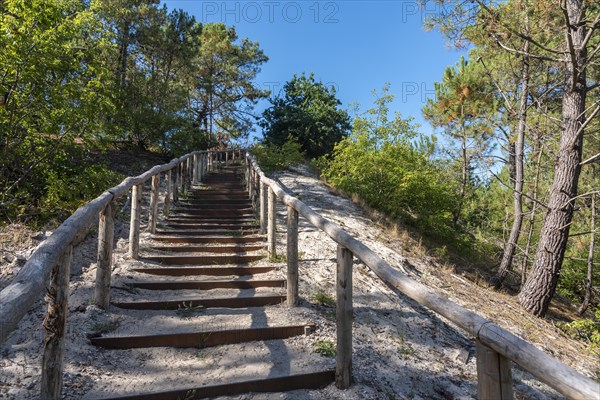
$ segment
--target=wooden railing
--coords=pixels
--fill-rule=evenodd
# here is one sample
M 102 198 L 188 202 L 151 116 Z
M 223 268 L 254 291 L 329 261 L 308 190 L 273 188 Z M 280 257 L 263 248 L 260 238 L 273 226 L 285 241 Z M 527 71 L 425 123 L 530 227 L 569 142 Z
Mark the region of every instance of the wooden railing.
M 599 398 L 600 385 L 546 354 L 532 345 L 473 312 L 442 297 L 424 285 L 409 278 L 391 266 L 365 245 L 294 197 L 287 194 L 277 182 L 266 177 L 250 154 L 245 154 L 247 187 L 260 220 L 261 231 L 267 234 L 267 249 L 272 254 L 276 254 L 276 200 L 280 201 L 287 206 L 287 246 L 288 304 L 293 307 L 298 301 L 298 215 L 326 233 L 338 244 L 337 255 L 336 313 L 337 327 L 336 385 L 346 389 L 351 382 L 352 348 L 352 260 L 355 255 L 389 286 L 396 288 L 419 303 L 443 316 L 475 337 L 476 342 L 479 397 L 483 399 L 512 399 L 511 360 L 567 397 L 575 399 Z M 77 239 L 84 236 L 95 221 L 99 218 L 97 271 L 94 303 L 106 309 L 109 305 L 114 233 L 115 200 L 131 192 L 131 217 L 129 241 L 129 256 L 138 258 L 142 190 L 145 182 L 151 180 L 150 203 L 148 230 L 153 233 L 156 228 L 160 182 L 160 176 L 164 173 L 165 187 L 163 211 L 168 215 L 170 203 L 178 201 L 180 192 L 188 189 L 214 167 L 216 160 L 226 163 L 241 157 L 239 150 L 194 152 L 153 168 L 141 175 L 125 179 L 121 184 L 107 191 L 75 212 L 38 247 L 10 284 L 0 292 L 0 344 L 5 341 L 34 303 L 48 290 L 48 313 L 44 322 L 46 334 L 42 373 L 40 399 L 59 399 L 62 386 L 64 340 L 66 325 L 69 277 L 73 246 Z
M 558 361 L 529 343 L 473 312 L 437 294 L 426 286 L 408 277 L 390 265 L 368 247 L 335 224 L 322 217 L 300 200 L 286 193 L 279 183 L 265 176 L 252 156 L 246 153 L 246 178 L 250 195 L 256 200 L 261 229 L 267 233 L 268 251 L 272 254 L 276 254 L 275 227 L 276 199 L 287 205 L 287 245 L 288 303 L 291 307 L 298 302 L 298 214 L 324 232 L 337 243 L 336 316 L 337 326 L 336 385 L 340 388 L 348 388 L 351 382 L 352 348 L 352 261 L 354 255 L 374 272 L 385 284 L 398 290 L 419 303 L 449 320 L 475 338 L 477 363 L 478 393 L 480 399 L 512 399 L 511 360 L 566 397 L 579 400 L 600 398 L 600 384 Z
M 39 245 L 9 285 L 0 292 L 0 344 L 5 342 L 31 307 L 44 293 L 48 293 L 48 311 L 44 323 L 46 334 L 42 370 L 40 399 L 59 399 L 62 387 L 64 342 L 66 327 L 70 269 L 74 243 L 85 236 L 95 221 L 99 220 L 97 270 L 94 303 L 105 310 L 109 306 L 112 263 L 112 252 L 114 244 L 114 222 L 116 207 L 115 200 L 131 192 L 131 218 L 129 240 L 129 257 L 138 259 L 142 191 L 144 183 L 151 179 L 150 204 L 148 230 L 153 234 L 156 228 L 160 182 L 160 176 L 164 173 L 165 187 L 163 212 L 168 215 L 171 202 L 177 202 L 180 191 L 188 189 L 214 167 L 216 161 L 226 164 L 243 156 L 239 150 L 221 151 L 197 151 L 173 160 L 167 164 L 156 166 L 139 176 L 126 178 L 121 184 L 106 191 L 92 201 L 80 208 L 59 226 L 50 237 Z

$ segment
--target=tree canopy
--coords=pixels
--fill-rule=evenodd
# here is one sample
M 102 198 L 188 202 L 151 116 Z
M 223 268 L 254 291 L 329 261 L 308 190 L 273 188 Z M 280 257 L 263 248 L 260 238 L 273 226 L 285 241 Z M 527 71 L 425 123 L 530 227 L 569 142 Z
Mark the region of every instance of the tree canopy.
M 350 118 L 347 112 L 340 108 L 341 103 L 336 97 L 336 91 L 334 87 L 328 87 L 320 81 L 315 80 L 314 74 L 295 76 L 283 86 L 283 94 L 270 99 L 272 106 L 265 110 L 259 123 L 263 129 L 265 141 L 280 146 L 284 144 L 290 136 L 298 141 L 307 156 L 313 158 L 322 156 L 331 152 L 336 144 L 346 137 L 350 128 Z

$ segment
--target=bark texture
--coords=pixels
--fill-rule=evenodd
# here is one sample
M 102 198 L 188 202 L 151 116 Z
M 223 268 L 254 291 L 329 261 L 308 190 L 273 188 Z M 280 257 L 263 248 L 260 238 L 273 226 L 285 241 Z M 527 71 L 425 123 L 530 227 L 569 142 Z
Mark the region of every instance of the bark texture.
M 541 317 L 545 315 L 556 288 L 569 236 L 570 225 L 573 217 L 574 203 L 573 199 L 576 195 L 581 166 L 583 139 L 583 128 L 585 120 L 586 74 L 587 50 L 583 45 L 586 34 L 586 25 L 580 23 L 585 17 L 585 7 L 582 0 L 566 0 L 565 21 L 568 58 L 564 69 L 565 77 L 564 94 L 562 104 L 562 128 L 560 144 L 555 167 L 555 173 L 550 192 L 550 198 L 541 231 L 535 259 L 532 269 L 519 295 L 519 299 L 524 308 L 535 315 Z

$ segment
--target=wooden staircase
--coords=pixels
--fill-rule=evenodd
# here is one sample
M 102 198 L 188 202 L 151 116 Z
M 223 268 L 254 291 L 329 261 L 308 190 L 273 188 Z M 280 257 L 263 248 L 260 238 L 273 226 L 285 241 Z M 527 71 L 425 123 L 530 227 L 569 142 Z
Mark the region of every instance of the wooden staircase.
M 151 245 L 142 248 L 139 260 L 142 265 L 134 268 L 121 286 L 128 290 L 117 291 L 111 304 L 128 316 L 126 320 L 135 322 L 139 318 L 160 322 L 153 326 L 143 322 L 133 331 L 124 329 L 119 332 L 91 338 L 92 344 L 107 351 L 119 351 L 159 347 L 168 347 L 176 349 L 198 349 L 247 343 L 263 342 L 268 348 L 287 345 L 267 343 L 310 333 L 316 328 L 310 321 L 291 324 L 277 324 L 277 317 L 283 309 L 287 312 L 284 274 L 266 260 L 265 239 L 256 222 L 252 204 L 241 178 L 241 167 L 228 166 L 208 174 L 173 206 L 167 219 L 151 238 Z M 273 366 L 267 376 L 256 375 L 254 380 L 247 368 L 231 367 L 224 378 L 214 382 L 204 380 L 200 371 L 196 374 L 188 374 L 180 383 L 167 380 L 165 384 L 141 384 L 130 390 L 110 391 L 112 398 L 97 392 L 94 398 L 145 399 L 198 399 L 254 392 L 276 392 L 301 389 L 317 389 L 335 381 L 334 370 L 322 367 L 320 371 L 306 370 L 311 361 L 303 362 L 304 367 L 292 374 L 291 361 L 280 372 Z M 251 323 L 243 326 L 241 314 L 249 314 Z M 197 319 L 196 326 L 188 320 L 179 327 L 179 319 Z M 278 312 L 271 316 L 269 311 L 271 307 Z

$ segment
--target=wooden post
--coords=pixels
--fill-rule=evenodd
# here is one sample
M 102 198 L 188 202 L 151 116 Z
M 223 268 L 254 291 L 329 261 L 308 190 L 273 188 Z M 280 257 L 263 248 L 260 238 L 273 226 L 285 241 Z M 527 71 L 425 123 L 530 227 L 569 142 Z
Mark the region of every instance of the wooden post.
M 189 190 L 190 186 L 190 159 L 188 156 L 183 163 L 183 167 L 184 181 L 183 180 L 184 186 L 183 190 L 186 192 Z
M 174 173 L 172 177 L 173 177 L 172 185 L 173 191 L 173 202 L 176 203 L 179 201 L 179 166 L 177 166 L 173 168 Z
M 249 164 L 248 169 L 248 178 L 249 176 L 248 183 L 248 192 L 251 199 L 253 199 L 253 189 L 254 181 L 253 183 L 254 178 L 253 169 L 252 165 Z
M 298 304 L 298 212 L 292 207 L 288 205 L 287 212 L 287 290 L 287 298 L 288 306 L 293 307 Z
M 198 183 L 202 182 L 204 175 L 204 160 L 205 156 L 204 154 L 200 154 L 199 156 L 198 169 Z
M 170 203 L 171 199 L 170 199 L 172 191 L 172 170 L 169 170 L 165 172 L 165 181 L 166 191 L 163 206 L 163 214 L 166 218 L 167 217 L 169 216 L 170 208 Z
M 193 168 L 192 177 L 192 181 L 195 186 L 198 182 L 199 178 L 198 170 L 199 172 L 199 164 L 198 160 L 199 158 L 198 154 L 194 154 L 193 157 L 193 161 L 192 170 Z
M 252 188 L 252 194 L 251 198 L 252 202 L 252 210 L 255 216 L 259 216 L 259 211 L 260 213 L 259 206 L 260 208 L 259 200 L 259 196 L 258 187 L 260 187 L 261 180 L 259 175 L 256 172 L 254 179 L 254 184 Z
M 68 310 L 69 280 L 73 249 L 70 245 L 53 270 L 50 284 L 46 298 L 48 305 L 48 312 L 43 323 L 46 333 L 45 343 L 42 364 L 42 372 L 40 398 L 43 400 L 55 400 L 61 398 L 63 379 L 63 367 L 65 343 L 66 323 Z
M 260 233 L 264 235 L 267 231 L 267 227 L 268 205 L 268 187 L 261 179 L 260 198 Z
M 194 160 L 192 156 L 189 156 L 187 160 L 187 164 L 188 186 L 188 190 L 191 190 L 191 188 L 195 181 L 194 180 Z
M 478 399 L 503 400 L 513 400 L 511 369 L 511 361 L 483 344 L 478 340 L 476 340 L 477 375 L 478 379 Z
M 139 240 L 140 228 L 141 206 L 142 188 L 142 184 L 139 184 L 132 187 L 131 214 L 130 223 L 129 246 L 129 257 L 133 259 L 137 259 L 139 255 Z
M 271 256 L 276 256 L 276 197 L 274 191 L 269 186 L 268 201 L 268 231 L 267 235 L 268 239 L 268 251 Z
M 113 202 L 110 202 L 100 214 L 99 220 L 98 243 L 98 248 L 96 274 L 95 297 L 95 304 L 106 311 L 109 306 L 111 277 L 112 269 L 112 259 L 114 240 L 114 235 L 115 213 L 116 209 Z
M 228 166 L 229 166 L 229 151 L 226 151 L 225 154 L 225 165 Z
M 180 193 L 186 192 L 185 191 L 185 181 L 186 179 L 184 171 L 185 169 L 184 167 L 185 161 L 183 161 L 179 164 L 178 169 L 178 179 L 179 189 Z
M 337 269 L 336 302 L 337 337 L 336 358 L 336 386 L 340 389 L 346 389 L 350 386 L 352 378 L 352 326 L 353 316 L 352 293 L 352 271 L 353 253 L 338 243 L 337 252 Z
M 158 211 L 159 185 L 160 187 L 160 174 L 157 174 L 152 177 L 151 184 L 151 188 L 152 190 L 151 195 L 149 215 L 149 220 L 148 229 L 150 233 L 155 234 L 156 230 Z

